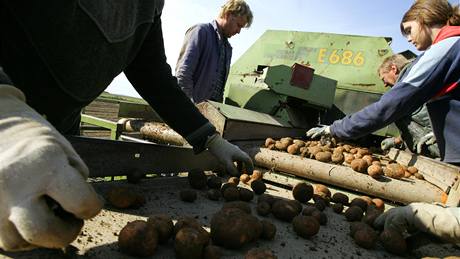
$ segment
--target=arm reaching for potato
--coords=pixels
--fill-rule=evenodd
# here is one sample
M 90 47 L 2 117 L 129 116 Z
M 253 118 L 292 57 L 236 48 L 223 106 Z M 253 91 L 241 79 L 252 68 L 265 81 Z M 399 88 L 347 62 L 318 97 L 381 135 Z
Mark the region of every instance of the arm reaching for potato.
M 24 103 L 24 96 L 21 91 L 14 87 L 7 85 L 0 85 L 0 248 L 6 251 L 28 250 L 35 247 L 62 248 L 66 246 L 76 238 L 83 225 L 83 219 L 94 217 L 102 209 L 102 203 L 95 191 L 86 181 L 89 170 L 67 140 L 36 112 Z
M 389 229 L 400 232 L 408 231 L 411 232 L 418 230 L 423 232 L 430 233 L 444 240 L 460 245 L 460 207 L 447 208 L 436 205 L 424 203 L 413 203 L 406 206 L 391 209 L 378 217 L 375 222 L 374 225 L 379 228 L 384 227 L 385 229 Z

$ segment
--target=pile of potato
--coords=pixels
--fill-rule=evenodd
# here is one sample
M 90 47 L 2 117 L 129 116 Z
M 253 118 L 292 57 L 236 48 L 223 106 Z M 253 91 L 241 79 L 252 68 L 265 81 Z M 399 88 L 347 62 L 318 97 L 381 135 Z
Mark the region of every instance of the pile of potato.
M 373 178 L 377 179 L 384 175 L 396 179 L 407 178 L 414 177 L 418 179 L 423 179 L 423 175 L 418 172 L 418 169 L 412 166 L 407 166 L 399 164 L 394 161 L 381 160 L 373 155 L 372 149 L 353 146 L 349 144 L 329 142 L 322 144 L 323 141 L 312 141 L 314 140 L 305 141 L 298 139 L 294 139 L 290 137 L 285 137 L 278 140 L 271 138 L 266 139 L 264 147 L 271 150 L 275 150 L 316 160 L 322 162 L 350 166 L 354 171 L 370 175 Z

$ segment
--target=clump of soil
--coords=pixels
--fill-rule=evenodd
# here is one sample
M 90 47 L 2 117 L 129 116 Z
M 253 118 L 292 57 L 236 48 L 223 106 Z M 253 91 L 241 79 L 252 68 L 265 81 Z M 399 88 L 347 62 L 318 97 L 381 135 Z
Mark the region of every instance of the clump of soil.
M 319 230 L 320 226 L 319 222 L 313 217 L 312 216 L 308 216 L 298 215 L 292 220 L 293 227 L 295 232 L 300 236 L 304 238 L 309 238 L 317 234 Z
M 360 207 L 356 206 L 350 206 L 345 212 L 345 216 L 348 222 L 349 221 L 360 221 L 363 216 L 363 211 Z
M 304 182 L 302 182 L 297 184 L 293 187 L 292 192 L 294 199 L 299 201 L 300 202 L 304 203 L 310 200 L 313 196 L 313 186 Z
M 407 249 L 407 245 L 405 240 L 402 235 L 398 232 L 394 231 L 395 230 L 385 229 L 380 235 L 380 240 L 386 250 L 391 253 L 399 255 L 403 255 L 406 253 Z

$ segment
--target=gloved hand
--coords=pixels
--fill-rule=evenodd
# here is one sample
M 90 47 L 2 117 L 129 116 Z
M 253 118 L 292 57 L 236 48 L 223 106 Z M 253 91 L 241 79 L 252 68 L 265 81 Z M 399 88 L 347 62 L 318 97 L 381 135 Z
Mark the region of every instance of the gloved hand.
M 381 228 L 383 225 L 385 229 L 391 229 L 401 233 L 406 230 L 410 232 L 417 230 L 428 233 L 430 233 L 447 241 L 459 244 L 460 242 L 460 207 L 451 208 L 447 208 L 436 205 L 424 203 L 412 203 L 406 206 L 391 209 L 378 217 L 374 223 L 375 227 Z
M 218 133 L 216 133 L 209 137 L 206 143 L 206 146 L 211 153 L 223 164 L 227 173 L 234 176 L 239 175 L 239 173 L 233 162 L 238 161 L 242 162 L 244 165 L 244 167 L 248 173 L 252 173 L 253 169 L 253 164 L 251 158 L 237 146 L 230 143 L 226 140 L 221 137 Z
M 389 150 L 391 148 L 400 146 L 402 144 L 402 140 L 398 137 L 391 137 L 384 139 L 381 143 L 381 149 L 384 151 Z
M 420 139 L 417 143 L 417 153 L 420 154 L 422 153 L 422 149 L 423 145 L 427 145 L 428 146 L 433 144 L 436 143 L 436 139 L 433 132 L 431 132 L 420 138 Z
M 85 180 L 88 176 L 88 169 L 84 163 L 67 140 L 36 112 L 24 103 L 24 96 L 19 89 L 6 85 L 0 85 L 0 248 L 7 251 L 29 250 L 35 247 L 61 248 L 66 246 L 76 238 L 83 225 L 82 219 L 87 219 L 95 216 L 101 209 L 103 204 L 96 192 Z
M 330 134 L 330 126 L 322 126 L 320 127 L 316 127 L 312 128 L 307 131 L 306 135 L 312 139 L 314 139 L 318 137 L 325 136 L 331 135 Z

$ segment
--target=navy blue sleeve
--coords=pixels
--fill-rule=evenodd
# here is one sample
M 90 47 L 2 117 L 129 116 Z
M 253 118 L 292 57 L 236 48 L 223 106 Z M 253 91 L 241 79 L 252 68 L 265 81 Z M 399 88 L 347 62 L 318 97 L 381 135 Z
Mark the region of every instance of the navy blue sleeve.
M 403 79 L 394 86 L 390 91 L 383 95 L 379 101 L 368 106 L 359 111 L 333 123 L 331 126 L 331 134 L 342 139 L 355 139 L 366 135 L 386 126 L 402 117 L 411 113 L 435 96 L 444 86 L 457 80 L 458 76 L 452 68 L 459 67 L 457 56 L 460 48 L 459 37 L 454 37 L 442 41 L 434 45 L 418 58 Z

